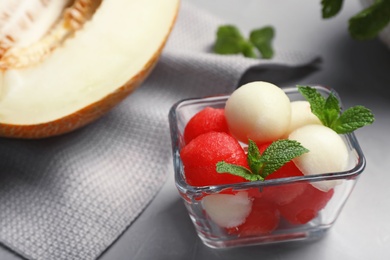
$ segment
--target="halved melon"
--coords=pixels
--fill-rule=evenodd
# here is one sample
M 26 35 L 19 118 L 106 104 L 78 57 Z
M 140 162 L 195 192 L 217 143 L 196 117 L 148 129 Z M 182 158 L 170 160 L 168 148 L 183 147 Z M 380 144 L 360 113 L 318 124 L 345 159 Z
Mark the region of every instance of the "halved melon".
M 63 0 L 64 4 L 58 4 L 59 0 L 37 0 L 45 5 L 42 12 L 50 12 L 50 15 L 39 14 L 34 18 L 32 14 L 38 10 L 37 6 L 31 7 L 33 0 L 9 0 L 15 5 L 20 2 L 29 3 L 29 14 L 19 19 L 19 26 L 11 19 L 0 22 L 0 136 L 16 138 L 42 138 L 58 135 L 72 131 L 89 123 L 103 115 L 127 96 L 145 79 L 156 63 L 175 21 L 180 0 Z M 18 13 L 17 9 L 22 7 L 8 7 L 3 0 L 0 6 L 0 17 L 12 17 Z M 25 26 L 20 26 L 20 21 L 30 20 Z

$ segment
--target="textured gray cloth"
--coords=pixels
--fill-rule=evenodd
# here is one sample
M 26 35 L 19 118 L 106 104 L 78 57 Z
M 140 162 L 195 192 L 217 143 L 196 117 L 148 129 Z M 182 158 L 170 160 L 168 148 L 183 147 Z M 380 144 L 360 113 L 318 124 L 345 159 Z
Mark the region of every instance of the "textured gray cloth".
M 183 98 L 231 92 L 236 87 L 241 76 L 248 68 L 255 66 L 265 69 L 268 65 L 283 64 L 293 67 L 310 64 L 314 57 L 297 54 L 285 53 L 277 50 L 278 54 L 272 61 L 249 59 L 238 56 L 224 56 L 211 54 L 210 49 L 215 36 L 215 30 L 222 22 L 183 1 L 175 28 L 160 60 L 152 74 L 141 87 L 107 115 L 90 125 L 67 135 L 41 140 L 20 140 L 0 139 L 0 243 L 28 259 L 68 259 L 96 259 L 136 218 L 154 197 L 166 179 L 168 166 L 172 163 L 167 115 L 170 108 L 174 103 Z

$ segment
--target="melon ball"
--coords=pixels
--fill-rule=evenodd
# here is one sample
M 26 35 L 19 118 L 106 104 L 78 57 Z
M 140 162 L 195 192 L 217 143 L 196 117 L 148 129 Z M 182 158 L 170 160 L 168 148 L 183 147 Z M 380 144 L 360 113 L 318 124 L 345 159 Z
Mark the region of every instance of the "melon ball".
M 235 227 L 242 224 L 250 213 L 252 208 L 252 200 L 248 197 L 248 193 L 243 191 L 236 194 L 217 194 L 209 195 L 203 198 L 202 203 L 203 207 L 205 211 L 212 221 L 221 227 L 228 228 Z
M 341 136 L 331 129 L 322 125 L 315 124 L 313 125 L 306 125 L 296 129 L 289 135 L 289 139 L 298 141 L 303 146 L 309 150 L 309 152 L 293 159 L 294 162 L 304 175 L 311 175 L 325 173 L 331 173 L 343 171 L 347 170 L 349 159 L 349 153 L 346 145 Z M 339 182 L 336 180 L 327 181 L 313 182 L 312 185 L 323 191 L 327 191 L 333 188 Z
M 291 110 L 290 100 L 283 90 L 273 84 L 267 82 L 257 81 L 246 84 L 235 90 L 226 102 L 225 110 L 225 114 L 229 129 L 232 135 L 236 137 L 240 142 L 248 143 L 248 139 L 258 142 L 269 142 L 283 137 L 286 133 L 290 124 Z
M 322 123 L 318 117 L 311 112 L 310 102 L 306 101 L 294 101 L 292 102 L 291 103 L 291 120 L 288 132 L 289 133 L 302 126 L 310 124 L 322 124 Z

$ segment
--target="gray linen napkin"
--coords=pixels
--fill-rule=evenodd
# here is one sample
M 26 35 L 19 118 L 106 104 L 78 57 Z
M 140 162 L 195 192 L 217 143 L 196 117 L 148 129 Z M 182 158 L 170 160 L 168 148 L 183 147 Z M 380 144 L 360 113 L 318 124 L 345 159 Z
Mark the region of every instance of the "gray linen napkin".
M 277 57 L 271 61 L 249 59 L 238 56 L 223 56 L 211 54 L 210 49 L 217 28 L 222 22 L 183 1 L 175 28 L 158 64 L 148 79 L 136 92 L 105 116 L 92 124 L 67 135 L 40 140 L 22 140 L 0 139 L 0 242 L 13 251 L 28 259 L 82 259 L 86 260 L 98 258 L 104 250 L 112 244 L 136 218 L 154 197 L 166 179 L 168 166 L 172 163 L 167 115 L 170 108 L 176 101 L 183 98 L 232 92 L 237 85 L 244 72 L 251 67 L 265 68 L 269 65 L 282 65 L 288 68 L 310 64 L 316 58 L 311 55 L 278 52 Z

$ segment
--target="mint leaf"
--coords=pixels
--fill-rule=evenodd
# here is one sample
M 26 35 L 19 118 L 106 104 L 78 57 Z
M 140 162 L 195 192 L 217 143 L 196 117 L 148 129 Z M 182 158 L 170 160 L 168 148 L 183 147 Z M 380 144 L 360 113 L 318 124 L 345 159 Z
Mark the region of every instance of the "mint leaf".
M 259 51 L 264 59 L 269 59 L 273 57 L 274 53 L 272 46 L 272 41 L 274 37 L 274 31 L 273 27 L 269 26 L 267 26 L 262 28 L 254 30 L 250 33 L 250 40 L 253 44 Z
M 369 109 L 366 108 L 362 106 L 356 106 L 348 109 L 344 111 L 344 112 L 334 123 L 332 127 L 337 133 L 342 134 L 352 132 L 357 129 L 362 127 L 373 123 L 374 121 L 374 116 Z
M 248 152 L 247 158 L 250 170 L 242 166 L 227 163 L 223 161 L 216 163 L 216 171 L 219 173 L 228 173 L 242 177 L 249 181 L 253 181 L 264 180 L 267 176 L 275 171 L 294 158 L 295 158 L 309 151 L 300 144 L 300 143 L 294 140 L 284 140 L 279 140 L 275 141 L 269 145 L 262 155 L 259 150 L 255 142 L 249 139 Z
M 374 4 L 352 17 L 349 21 L 349 30 L 350 34 L 354 39 L 359 40 L 364 40 L 371 39 L 377 36 L 377 35 L 390 21 L 390 0 L 376 0 Z
M 321 1 L 322 9 L 322 17 L 326 19 L 326 18 L 330 18 L 336 15 L 341 10 L 343 2 L 343 0 L 323 0 Z
M 325 119 L 324 118 L 323 112 L 326 100 L 325 99 L 317 90 L 308 86 L 303 86 L 299 85 L 297 86 L 299 91 L 302 95 L 310 104 L 312 113 L 317 116 L 320 120 L 322 123 Z
M 224 26 L 220 26 L 217 31 L 217 37 L 216 42 L 214 46 L 214 52 L 220 54 L 242 54 L 247 57 L 256 57 L 256 56 L 253 50 L 254 48 L 252 44 L 246 40 L 244 38 L 241 34 L 237 27 L 230 25 L 226 25 Z
M 261 155 L 257 146 L 256 143 L 251 140 L 249 140 L 248 148 L 248 152 L 247 157 L 248 164 L 253 174 L 260 174 L 263 165 Z
M 356 106 L 345 110 L 342 114 L 340 105 L 338 100 L 334 94 L 331 92 L 327 98 L 323 97 L 316 89 L 308 86 L 298 86 L 298 90 L 306 99 L 310 104 L 313 115 L 314 114 L 319 118 L 323 125 L 328 127 L 332 129 L 336 132 L 340 134 L 350 133 L 359 128 L 373 123 L 375 119 L 373 115 L 370 110 L 362 106 Z
M 301 156 L 303 154 L 308 152 L 309 150 L 305 148 L 298 142 L 294 140 L 289 140 L 278 140 L 274 142 L 266 149 L 262 155 L 263 164 L 264 164 L 263 170 L 261 174 L 264 179 L 267 176 L 277 170 L 285 164 L 293 159 L 293 158 Z
M 224 25 L 219 27 L 218 28 L 216 41 L 214 45 L 214 52 L 220 54 L 226 55 L 227 54 L 242 54 L 246 57 L 257 58 L 258 54 L 256 52 L 256 48 L 260 53 L 263 59 L 268 59 L 273 57 L 274 53 L 272 46 L 272 41 L 274 37 L 274 30 L 272 27 L 268 26 L 258 29 L 252 31 L 250 35 L 250 39 L 244 38 L 238 28 L 233 25 Z
M 252 58 L 256 58 L 257 57 L 255 52 L 254 49 L 253 45 L 250 42 L 244 41 L 242 43 L 242 54 L 246 57 Z
M 335 120 L 336 121 L 339 117 L 341 108 L 340 109 L 339 101 L 335 96 L 333 93 L 330 93 L 328 97 L 325 101 L 323 112 L 323 118 L 326 123 L 324 124 L 330 126 L 331 126 Z
M 264 180 L 260 175 L 256 174 L 252 174 L 250 170 L 249 170 L 244 167 L 237 165 L 227 163 L 223 161 L 216 163 L 216 171 L 219 173 L 229 173 L 233 175 L 239 176 L 249 181 L 253 181 Z

